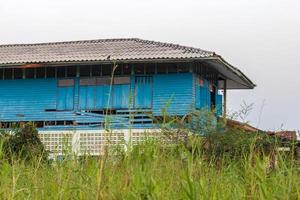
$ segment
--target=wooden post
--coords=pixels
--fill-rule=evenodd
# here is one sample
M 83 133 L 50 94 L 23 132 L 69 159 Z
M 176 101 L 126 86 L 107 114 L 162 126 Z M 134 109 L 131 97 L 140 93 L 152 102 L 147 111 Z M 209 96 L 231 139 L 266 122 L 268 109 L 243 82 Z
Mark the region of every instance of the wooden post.
M 224 94 L 223 98 L 224 96 L 223 109 L 223 118 L 226 119 L 227 107 L 227 81 L 228 80 L 224 79 L 224 83 L 223 88 L 224 93 L 223 96 Z

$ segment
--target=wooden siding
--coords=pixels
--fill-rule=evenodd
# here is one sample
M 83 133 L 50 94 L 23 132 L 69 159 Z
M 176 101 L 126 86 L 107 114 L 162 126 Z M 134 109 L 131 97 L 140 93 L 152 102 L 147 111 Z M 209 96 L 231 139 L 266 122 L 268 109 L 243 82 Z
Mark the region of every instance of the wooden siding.
M 162 109 L 168 107 L 167 111 L 169 115 L 185 115 L 194 108 L 193 100 L 192 102 L 193 96 L 193 73 L 182 73 L 180 74 L 160 74 L 154 75 L 153 86 L 153 112 L 156 117 L 162 115 Z
M 45 113 L 45 108 L 50 110 L 56 109 L 57 81 L 56 79 L 33 79 L 31 80 L 6 80 L 0 81 L 0 120 L 3 121 L 3 120 L 8 121 L 10 120 L 15 121 L 21 120 L 28 115 L 38 115 L 41 113 Z
M 28 121 L 51 122 L 42 128 L 46 130 L 83 129 L 98 129 L 103 127 L 107 117 L 104 112 L 107 106 L 110 86 L 106 84 L 103 85 L 95 83 L 90 84 L 86 81 L 80 83 L 80 78 L 72 78 L 72 82 L 62 79 L 30 79 L 8 80 L 0 80 L 0 122 L 13 122 Z M 149 115 L 162 116 L 162 109 L 167 108 L 168 115 L 179 115 L 183 116 L 199 106 L 210 105 L 209 98 L 208 82 L 205 80 L 205 89 L 201 90 L 197 84 L 199 80 L 195 74 L 191 73 L 173 73 L 171 74 L 137 75 L 131 75 L 130 80 L 122 78 L 117 80 L 117 84 L 112 86 L 112 93 L 110 97 L 111 101 L 109 107 L 113 109 L 115 114 L 108 116 L 112 128 L 146 128 L 153 127 L 152 121 Z M 221 97 L 217 96 L 217 113 L 220 114 L 222 107 L 218 107 L 221 101 Z M 61 124 L 61 121 L 69 121 L 67 123 Z M 132 98 L 130 94 L 134 94 L 137 96 Z M 51 121 L 55 121 L 54 126 Z M 56 121 L 60 121 L 57 125 Z

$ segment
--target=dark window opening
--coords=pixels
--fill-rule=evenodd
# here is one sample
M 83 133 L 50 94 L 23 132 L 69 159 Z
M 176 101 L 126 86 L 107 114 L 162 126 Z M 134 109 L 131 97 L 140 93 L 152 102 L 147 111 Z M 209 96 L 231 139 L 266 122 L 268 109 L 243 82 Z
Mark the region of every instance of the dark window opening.
M 162 73 L 163 74 L 167 73 L 167 65 L 163 63 L 159 63 L 158 65 L 157 63 L 157 73 Z
M 13 71 L 14 70 L 10 68 L 6 68 L 5 70 L 4 68 L 4 78 L 5 80 L 9 80 L 12 79 Z
M 91 73 L 91 66 L 87 65 L 88 66 L 80 66 L 80 77 L 90 77 Z
M 177 64 L 175 63 L 169 63 L 168 66 L 168 73 L 177 73 Z
M 186 64 L 178 64 L 177 69 L 179 73 L 182 73 L 189 72 L 189 66 Z
M 155 74 L 156 68 L 155 70 L 156 66 L 154 63 L 150 63 L 152 64 L 147 64 L 146 67 L 145 71 L 146 69 L 146 74 Z
M 122 71 L 123 66 L 120 64 L 118 65 L 113 66 L 115 67 L 114 74 L 115 75 L 121 75 L 123 70 Z
M 58 67 L 57 70 L 57 77 L 60 78 L 65 78 L 66 76 L 66 68 L 64 67 Z
M 101 74 L 101 66 L 99 65 L 94 65 L 96 66 L 92 66 L 92 74 L 93 78 L 95 76 L 101 76 L 102 72 Z
M 34 78 L 35 70 L 34 68 L 29 68 L 25 69 L 25 78 L 32 79 L 30 78 Z
M 14 71 L 14 79 L 22 79 L 23 77 L 23 69 L 19 68 L 15 68 Z
M 55 78 L 56 76 L 56 68 L 54 67 L 48 67 L 47 66 L 46 71 L 47 78 Z
M 142 64 L 138 64 L 137 66 L 136 64 L 134 68 L 135 74 L 144 74 L 144 65 Z
M 131 75 L 131 66 L 127 65 L 124 65 L 123 68 L 123 74 L 126 75 Z
M 67 68 L 67 77 L 76 77 L 77 71 L 77 70 L 76 66 L 70 66 L 68 67 Z
M 0 80 L 3 80 L 3 77 L 4 69 L 0 69 Z
M 102 75 L 105 76 L 111 76 L 112 72 L 112 66 L 110 65 L 103 65 L 102 68 Z
M 36 78 L 45 78 L 45 70 L 47 70 L 43 67 L 39 68 L 36 68 Z

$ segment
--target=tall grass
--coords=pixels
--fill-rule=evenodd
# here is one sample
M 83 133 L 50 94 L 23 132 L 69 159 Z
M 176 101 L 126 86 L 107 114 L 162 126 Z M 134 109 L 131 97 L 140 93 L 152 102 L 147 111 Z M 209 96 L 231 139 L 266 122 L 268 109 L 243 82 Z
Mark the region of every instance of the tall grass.
M 270 157 L 268 154 L 257 154 L 253 145 L 249 145 L 243 149 L 237 157 L 226 151 L 216 154 L 212 154 L 205 150 L 202 139 L 197 137 L 191 137 L 189 147 L 183 144 L 166 145 L 159 141 L 149 140 L 136 146 L 127 147 L 127 151 L 120 147 L 111 148 L 108 153 L 100 157 L 83 157 L 76 159 L 67 159 L 50 163 L 42 162 L 39 156 L 30 163 L 15 158 L 12 163 L 2 158 L 0 165 L 0 199 L 6 199 L 299 199 L 300 193 L 300 183 L 299 168 L 294 162 L 292 157 L 277 154 L 278 164 L 276 168 L 270 170 L 268 166 Z

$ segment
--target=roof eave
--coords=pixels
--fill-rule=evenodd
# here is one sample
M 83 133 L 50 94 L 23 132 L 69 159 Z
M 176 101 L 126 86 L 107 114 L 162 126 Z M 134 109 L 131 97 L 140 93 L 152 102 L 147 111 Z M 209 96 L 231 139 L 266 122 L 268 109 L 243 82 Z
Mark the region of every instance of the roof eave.
M 248 89 L 254 89 L 256 86 L 256 84 L 251 81 L 250 78 L 247 77 L 242 71 L 237 68 L 233 66 L 224 59 L 219 55 L 216 54 L 214 58 L 212 59 L 216 59 L 222 63 L 223 65 L 229 69 L 238 76 L 242 79 L 247 83 Z

